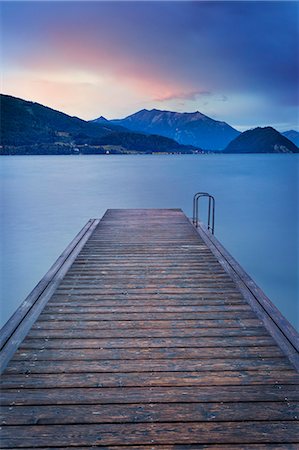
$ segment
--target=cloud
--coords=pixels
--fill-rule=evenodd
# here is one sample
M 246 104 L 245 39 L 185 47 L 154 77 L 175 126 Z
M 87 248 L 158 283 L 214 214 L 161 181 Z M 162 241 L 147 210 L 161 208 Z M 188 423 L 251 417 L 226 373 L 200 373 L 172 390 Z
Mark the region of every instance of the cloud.
M 227 102 L 228 101 L 228 97 L 225 95 L 221 95 L 218 100 L 219 101 L 223 102 Z
M 241 115 L 247 113 L 242 122 L 255 121 L 257 104 L 262 103 L 264 116 L 278 120 L 283 111 L 284 121 L 291 120 L 298 101 L 298 4 L 293 2 L 70 2 L 4 2 L 2 6 L 3 24 L 2 36 L 3 42 L 4 84 L 9 85 L 10 93 L 27 96 L 29 92 L 40 101 L 51 105 L 64 104 L 68 111 L 74 108 L 72 98 L 87 98 L 92 104 L 88 105 L 86 101 L 76 102 L 77 114 L 86 117 L 94 115 L 96 100 L 101 99 L 99 114 L 117 117 L 122 113 L 133 112 L 135 107 L 157 106 L 194 109 L 203 108 L 203 113 L 226 114 L 222 119 L 237 123 Z M 34 90 L 34 79 L 42 80 L 45 87 L 43 92 L 41 81 L 36 94 Z M 69 84 L 65 92 L 60 88 L 64 81 Z M 25 89 L 24 78 L 31 87 L 29 91 Z
M 208 97 L 212 95 L 212 93 L 208 91 L 192 91 L 190 92 L 178 92 L 167 95 L 162 95 L 153 99 L 154 101 L 161 102 L 173 100 L 188 100 L 195 101 L 201 97 Z

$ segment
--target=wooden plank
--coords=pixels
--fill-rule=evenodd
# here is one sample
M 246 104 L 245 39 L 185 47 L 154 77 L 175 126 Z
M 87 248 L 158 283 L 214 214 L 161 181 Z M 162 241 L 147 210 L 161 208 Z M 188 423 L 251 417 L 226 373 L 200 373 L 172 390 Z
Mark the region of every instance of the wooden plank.
M 191 346 L 175 348 L 164 347 L 156 348 L 98 348 L 88 349 L 90 348 L 78 349 L 43 349 L 39 350 L 31 349 L 27 350 L 23 349 L 17 351 L 14 357 L 14 361 L 76 361 L 80 360 L 84 361 L 115 360 L 147 360 L 168 359 L 172 360 L 181 359 L 198 359 L 233 358 L 237 359 L 258 358 L 269 358 L 284 357 L 283 351 L 276 345 L 272 346 L 230 347 L 227 348 L 223 347 L 203 347 L 199 348 Z
M 26 361 L 26 364 L 22 361 L 13 360 L 7 369 L 7 373 L 56 373 L 111 372 L 154 372 L 177 371 L 207 371 L 244 370 L 263 369 L 261 370 L 284 369 L 289 369 L 293 368 L 287 358 L 260 358 L 227 358 L 223 359 L 217 358 L 211 359 L 170 359 L 148 360 L 144 359 L 136 360 L 90 360 L 86 361 L 82 360 L 60 361 Z
M 214 386 L 158 387 L 146 387 L 88 388 L 33 389 L 19 389 L 3 390 L 2 395 L 2 406 L 31 405 L 92 404 L 104 403 L 106 404 L 133 403 L 173 403 L 183 402 L 187 403 L 206 402 L 219 402 L 219 398 L 223 402 L 264 402 L 287 401 L 299 401 L 299 386 L 285 385 L 280 384 L 276 386 L 269 385 L 221 386 Z
M 223 300 L 227 300 L 236 299 L 246 303 L 243 297 L 238 291 L 232 290 L 223 292 L 223 291 L 214 292 L 212 288 L 209 292 L 195 293 L 190 293 L 183 296 L 175 292 L 167 293 L 163 294 L 156 290 L 152 292 L 150 296 L 146 293 L 144 294 L 141 292 L 137 294 L 132 293 L 130 294 L 126 291 L 119 293 L 115 292 L 111 294 L 107 294 L 100 292 L 96 295 L 91 295 L 87 293 L 77 294 L 72 292 L 64 293 L 60 293 L 56 291 L 51 300 L 53 303 L 55 299 L 66 301 L 76 301 L 91 300 L 96 302 L 108 300 L 113 302 L 126 301 L 134 301 L 143 302 L 150 301 L 163 302 L 167 300 L 178 302 L 184 302 L 188 300 L 194 301 L 208 301 L 209 299 L 216 300 L 218 299 Z
M 164 293 L 169 293 L 175 290 L 179 293 L 183 294 L 186 293 L 196 293 L 197 291 L 202 292 L 203 289 L 210 290 L 213 286 L 213 288 L 217 287 L 219 291 L 223 291 L 227 286 L 219 283 L 217 284 L 212 282 L 208 283 L 195 284 L 187 283 L 183 285 L 179 283 L 164 283 L 162 280 L 160 284 L 147 284 L 144 280 L 144 282 L 141 281 L 137 284 L 133 283 L 118 283 L 117 289 L 112 288 L 115 282 L 108 283 L 99 287 L 95 284 L 94 286 L 88 282 L 84 287 L 84 285 L 72 286 L 72 290 L 76 293 L 89 293 L 94 295 L 98 294 L 100 290 L 104 293 L 105 292 L 109 293 L 114 292 L 118 289 L 119 291 L 123 292 L 125 289 L 128 293 L 132 292 L 136 293 L 141 292 L 151 294 L 154 289 L 158 289 L 159 292 Z M 60 286 L 57 292 L 69 292 L 70 286 Z
M 212 305 L 192 306 L 193 305 L 186 306 L 182 305 L 178 306 L 145 305 L 119 306 L 111 306 L 107 307 L 100 305 L 96 306 L 82 305 L 75 307 L 65 305 L 62 307 L 53 306 L 53 304 L 48 304 L 42 314 L 43 318 L 45 314 L 50 315 L 55 315 L 59 316 L 61 314 L 66 315 L 77 314 L 75 315 L 90 314 L 103 314 L 126 313 L 132 314 L 133 313 L 195 313 L 202 312 L 200 313 L 225 312 L 236 312 L 251 311 L 250 307 L 246 304 L 236 305 L 224 305 L 216 306 Z
M 145 282 L 147 288 L 151 288 L 161 285 L 164 287 L 172 286 L 173 287 L 205 287 L 224 288 L 233 287 L 233 283 L 229 280 L 225 280 L 217 278 L 211 274 L 194 277 L 186 276 L 185 277 L 179 276 L 175 278 L 170 276 L 156 278 L 147 276 L 145 277 L 140 276 L 122 277 L 116 275 L 109 277 L 104 276 L 100 277 L 102 288 L 110 287 L 110 286 L 117 282 L 118 287 L 134 285 L 135 288 L 144 287 Z M 66 289 L 71 286 L 71 288 L 90 289 L 88 288 L 98 287 L 99 277 L 87 278 L 73 276 L 64 281 L 60 286 L 60 290 Z
M 48 306 L 52 308 L 74 308 L 78 307 L 105 308 L 116 308 L 120 307 L 129 308 L 137 307 L 143 304 L 146 307 L 155 307 L 159 306 L 164 307 L 172 307 L 177 308 L 181 306 L 184 307 L 207 307 L 211 306 L 216 307 L 226 307 L 224 306 L 237 307 L 246 305 L 245 301 L 235 297 L 228 298 L 221 296 L 191 299 L 180 297 L 180 299 L 175 299 L 171 300 L 167 298 L 156 297 L 155 299 L 153 294 L 151 300 L 143 299 L 141 293 L 138 298 L 124 297 L 118 299 L 116 294 L 113 298 L 108 296 L 104 299 L 93 296 L 90 297 L 86 296 L 66 296 L 62 299 L 51 299 Z
M 144 313 L 132 312 L 127 313 L 123 312 L 99 313 L 90 313 L 73 314 L 71 313 L 49 314 L 45 312 L 40 315 L 40 322 L 54 321 L 56 322 L 61 321 L 65 322 L 72 321 L 94 321 L 98 322 L 107 321 L 162 321 L 185 320 L 193 320 L 193 321 L 210 319 L 211 320 L 236 319 L 236 320 L 243 319 L 255 319 L 256 316 L 252 310 L 246 311 L 232 311 L 190 312 L 177 312 L 179 313 L 171 312 L 150 312 L 144 311 Z
M 64 329 L 66 332 L 69 328 L 73 330 L 83 328 L 86 330 L 96 330 L 94 331 L 114 329 L 118 330 L 123 329 L 140 329 L 144 328 L 153 329 L 162 329 L 162 328 L 174 330 L 176 328 L 182 330 L 189 328 L 221 328 L 224 330 L 223 335 L 227 334 L 225 329 L 233 328 L 260 327 L 262 322 L 256 318 L 248 319 L 234 318 L 236 319 L 219 319 L 177 320 L 134 320 L 111 320 L 91 321 L 83 320 L 79 321 L 75 320 L 62 321 L 44 321 L 40 320 L 32 325 L 32 330 L 47 330 Z
M 68 277 L 64 280 L 64 284 L 68 284 L 75 280 L 85 283 L 85 282 L 99 280 L 115 280 L 116 277 L 121 281 L 136 279 L 136 275 L 142 278 L 146 276 L 146 280 L 158 282 L 162 280 L 182 280 L 186 281 L 191 276 L 194 281 L 213 280 L 231 284 L 231 280 L 227 274 L 220 265 L 220 270 L 213 267 L 213 269 L 200 270 L 200 269 L 190 271 L 190 269 L 184 270 L 183 271 L 178 268 L 176 270 L 165 268 L 162 264 L 156 265 L 156 272 L 145 270 L 145 267 L 140 266 L 131 271 L 128 263 L 123 265 L 127 268 L 126 273 L 118 269 L 110 270 L 108 265 L 105 265 L 105 270 L 97 271 L 90 271 L 89 269 L 83 270 L 83 269 L 68 271 Z M 125 254 L 127 255 L 129 250 L 131 256 L 132 252 L 127 248 Z M 100 252 L 103 256 L 103 251 Z M 165 252 L 166 248 L 162 250 Z
M 267 409 L 262 402 L 254 403 L 250 402 L 204 403 L 179 403 L 113 404 L 82 405 L 76 408 L 68 405 L 42 406 L 2 406 L 0 420 L 1 425 L 36 425 L 109 423 L 131 423 L 176 422 L 200 422 L 239 421 L 272 421 L 283 420 L 288 421 L 297 420 L 299 416 L 299 403 L 282 401 L 280 402 L 267 402 Z
M 298 448 L 297 444 L 277 444 L 239 444 L 235 445 L 231 444 L 227 445 L 215 444 L 198 444 L 194 445 L 190 444 L 169 445 L 158 445 L 154 445 L 148 446 L 141 445 L 143 446 L 128 446 L 111 445 L 103 447 L 107 450 L 128 450 L 128 448 L 134 450 L 134 449 L 151 450 L 172 450 L 176 449 L 183 450 L 190 449 L 194 450 L 205 449 L 219 450 L 224 449 L 236 449 L 240 450 L 257 449 L 269 449 L 274 450 L 281 449 L 286 450 L 286 448 L 289 450 L 297 450 Z M 59 446 L 59 447 L 44 447 L 34 447 L 35 450 L 57 450 L 74 449 L 74 447 Z M 96 448 L 93 446 L 80 446 L 79 448 L 83 450 Z M 8 447 L 4 447 L 7 449 Z
M 189 422 L 187 427 L 185 423 L 119 424 L 101 424 L 34 426 L 29 425 L 5 427 L 2 432 L 2 441 L 4 446 L 8 444 L 17 448 L 32 446 L 50 446 L 54 442 L 58 445 L 71 445 L 75 446 L 88 445 L 107 445 L 136 444 L 141 445 L 164 444 L 182 444 L 187 443 L 191 444 L 204 443 L 263 443 L 267 442 L 282 443 L 286 442 L 298 443 L 298 427 L 293 421 L 271 422 L 246 421 L 248 422 L 222 422 L 220 434 L 219 429 L 219 423 L 207 422 Z
M 228 275 L 222 270 L 215 270 L 214 266 L 212 270 L 191 270 L 171 270 L 159 270 L 159 266 L 156 267 L 156 274 L 149 271 L 145 274 L 143 268 L 139 266 L 139 271 L 136 267 L 134 270 L 130 270 L 130 266 L 123 264 L 126 269 L 126 275 L 123 271 L 115 270 L 109 270 L 109 264 L 105 265 L 105 270 L 91 272 L 93 271 L 88 270 L 85 272 L 81 269 L 75 272 L 69 272 L 67 277 L 64 281 L 63 285 L 69 284 L 76 280 L 83 284 L 90 282 L 95 282 L 100 279 L 106 281 L 114 281 L 116 277 L 121 282 L 128 281 L 136 281 L 136 275 L 140 275 L 141 278 L 145 278 L 149 282 L 158 282 L 167 280 L 185 282 L 191 282 L 190 277 L 192 277 L 192 281 L 197 281 L 201 283 L 203 281 L 213 281 L 231 285 L 232 282 Z
M 145 300 L 140 297 L 127 299 L 123 298 L 106 299 L 84 296 L 79 297 L 64 295 L 66 296 L 58 296 L 52 297 L 48 303 L 47 308 L 55 308 L 64 309 L 81 307 L 92 308 L 96 307 L 99 308 L 110 308 L 124 307 L 133 308 L 142 305 L 146 307 L 154 307 L 158 306 L 169 307 L 209 307 L 207 306 L 221 307 L 230 306 L 230 307 L 246 305 L 245 301 L 239 298 L 230 297 L 229 299 L 220 297 L 212 298 L 186 299 L 182 298 L 178 299 L 175 298 L 171 299 L 167 298 L 156 300 L 157 299 Z
M 210 347 L 225 348 L 230 347 L 271 346 L 276 345 L 272 337 L 268 336 L 257 336 L 235 336 L 227 337 L 225 336 L 220 338 L 216 337 L 204 337 L 198 338 L 188 337 L 166 338 L 168 337 L 154 338 L 133 338 L 127 337 L 123 338 L 89 339 L 47 339 L 25 339 L 20 347 L 21 350 L 28 349 L 36 349 L 40 350 L 49 349 L 61 349 L 65 348 L 70 349 L 88 349 L 138 348 L 160 348 L 195 347 L 199 348 L 204 347 Z
M 181 327 L 175 326 L 178 322 L 173 322 L 173 327 L 165 328 L 161 329 L 161 327 L 154 328 L 154 325 L 150 328 L 138 328 L 138 322 L 126 322 L 125 324 L 121 323 L 122 327 L 98 329 L 94 327 L 83 327 L 77 328 L 73 327 L 67 328 L 54 328 L 50 329 L 40 328 L 32 328 L 28 334 L 27 338 L 62 339 L 78 339 L 82 340 L 87 339 L 116 338 L 161 338 L 194 337 L 198 338 L 207 337 L 229 337 L 252 336 L 260 337 L 269 335 L 264 327 L 259 326 L 259 323 L 254 323 L 255 326 L 250 326 L 246 327 L 241 324 L 235 324 L 235 327 L 227 328 L 216 327 L 202 328 L 197 328 Z
M 183 295 L 191 294 L 194 296 L 211 292 L 218 295 L 221 295 L 221 293 L 228 295 L 232 292 L 232 288 L 227 288 L 223 286 L 218 286 L 216 289 L 214 284 L 210 286 L 191 286 L 193 287 L 185 286 L 174 286 L 154 285 L 145 287 L 141 285 L 139 286 L 122 286 L 116 287 L 112 286 L 108 287 L 94 288 L 93 287 L 82 289 L 78 288 L 73 290 L 74 295 L 87 294 L 94 296 L 96 296 L 102 293 L 102 295 L 117 295 L 121 294 L 128 295 L 136 295 L 145 294 L 149 296 L 157 294 L 166 294 L 171 295 L 174 291 L 178 294 Z M 60 294 L 70 293 L 70 288 L 58 288 L 56 292 Z
M 84 267 L 75 265 L 68 271 L 68 280 L 78 277 L 85 281 L 99 279 L 99 277 L 110 278 L 120 277 L 121 279 L 128 278 L 133 278 L 137 275 L 144 276 L 157 280 L 166 277 L 184 279 L 190 277 L 195 277 L 195 279 L 201 279 L 201 277 L 207 278 L 209 276 L 215 278 L 228 279 L 228 275 L 223 270 L 219 263 L 215 264 L 209 264 L 209 269 L 207 270 L 206 265 L 192 264 L 191 268 L 186 262 L 180 267 L 167 267 L 161 268 L 157 265 L 147 269 L 146 275 L 144 272 L 144 268 L 139 265 L 135 267 L 131 268 L 131 266 L 126 265 L 126 271 L 127 277 L 124 276 L 124 272 L 116 265 L 111 266 L 108 264 L 102 268 Z M 184 270 L 182 273 L 182 267 Z
M 253 370 L 208 371 L 194 372 L 195 371 L 162 372 L 145 372 L 111 373 L 82 372 L 74 373 L 47 373 L 39 374 L 29 373 L 5 374 L 1 378 L 0 385 L 2 389 L 24 388 L 29 389 L 52 388 L 75 388 L 82 387 L 86 388 L 93 387 L 145 387 L 166 386 L 170 387 L 185 386 L 208 386 L 212 385 L 216 386 L 239 385 L 275 385 L 278 390 L 281 384 L 288 384 L 292 385 L 299 384 L 299 375 L 293 370 L 274 369 L 268 370 L 259 369 Z

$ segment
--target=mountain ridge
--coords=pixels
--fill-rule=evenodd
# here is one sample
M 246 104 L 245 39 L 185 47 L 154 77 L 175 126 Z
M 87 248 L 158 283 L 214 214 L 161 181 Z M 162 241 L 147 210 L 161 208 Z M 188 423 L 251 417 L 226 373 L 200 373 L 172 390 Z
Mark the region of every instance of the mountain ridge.
M 8 95 L 1 94 L 0 98 L 1 116 L 1 139 L 2 145 L 29 145 L 38 141 L 42 143 L 53 143 L 59 140 L 63 142 L 67 142 L 73 139 L 83 139 L 85 135 L 89 139 L 94 137 L 103 136 L 112 132 L 124 130 L 124 128 L 108 122 L 104 126 L 99 124 L 93 124 L 77 117 L 71 116 L 36 102 L 32 102 Z
M 159 152 L 160 147 L 162 152 L 191 153 L 197 150 L 190 146 L 184 146 L 171 139 L 167 139 L 164 137 L 133 133 L 125 128 L 102 118 L 100 123 L 85 121 L 37 103 L 6 95 L 1 93 L 0 104 L 2 118 L 1 123 L 1 154 L 56 154 L 93 153 L 91 154 L 137 152 L 144 153 Z
M 215 127 L 223 130 L 232 129 L 236 137 L 232 139 L 222 152 L 227 153 L 269 153 L 298 152 L 298 146 L 284 135 L 290 136 L 293 140 L 297 138 L 299 133 L 291 129 L 281 134 L 271 127 L 258 127 L 241 134 L 224 122 L 216 121 L 198 111 L 191 113 L 183 113 L 154 109 L 150 110 L 144 109 L 126 118 L 127 123 L 132 122 L 129 127 L 122 127 L 123 119 L 109 121 L 102 116 L 92 121 L 85 121 L 77 117 L 72 116 L 37 103 L 2 94 L 0 94 L 0 107 L 2 115 L 1 126 L 1 154 L 72 154 L 81 153 L 85 154 L 124 153 L 203 153 L 202 147 L 182 144 L 170 137 L 155 133 L 156 129 L 168 127 L 169 134 L 175 132 L 177 136 L 187 131 L 182 128 L 185 121 L 188 131 L 195 129 L 200 132 L 199 123 L 206 125 L 215 135 Z M 130 127 L 138 128 L 139 121 L 139 131 L 133 131 Z
M 120 125 L 133 131 L 151 134 L 157 134 L 171 138 L 175 140 L 181 144 L 197 146 L 204 149 L 215 151 L 224 149 L 229 142 L 241 133 L 223 121 L 218 121 L 211 118 L 198 111 L 191 113 L 186 112 L 182 113 L 178 112 L 155 109 L 143 109 L 122 119 L 115 119 L 109 122 Z

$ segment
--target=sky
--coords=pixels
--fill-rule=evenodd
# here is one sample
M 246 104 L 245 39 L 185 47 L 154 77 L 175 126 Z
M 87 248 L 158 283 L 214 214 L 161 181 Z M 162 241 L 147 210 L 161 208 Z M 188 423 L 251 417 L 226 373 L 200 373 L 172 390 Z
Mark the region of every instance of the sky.
M 144 108 L 188 112 L 199 111 L 215 119 L 224 121 L 242 131 L 257 126 L 272 126 L 281 131 L 298 128 L 299 16 L 299 3 L 283 1 L 215 2 L 191 1 L 145 2 L 61 1 L 44 2 L 1 2 L 1 41 L 2 93 L 37 102 L 88 121 L 102 115 L 109 119 L 124 117 Z

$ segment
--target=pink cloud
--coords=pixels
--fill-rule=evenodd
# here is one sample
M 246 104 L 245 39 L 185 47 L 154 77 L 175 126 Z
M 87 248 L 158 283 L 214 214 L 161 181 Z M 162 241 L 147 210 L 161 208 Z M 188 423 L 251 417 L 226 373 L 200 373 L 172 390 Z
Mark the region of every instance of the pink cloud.
M 80 70 L 82 72 L 93 74 L 94 78 L 109 77 L 114 79 L 116 83 L 121 83 L 128 86 L 139 94 L 144 96 L 144 100 L 161 101 L 177 98 L 195 99 L 199 91 L 191 91 L 184 94 L 185 85 L 173 77 L 160 72 L 152 61 L 148 61 L 146 57 L 142 59 L 138 58 L 133 52 L 126 52 L 114 42 L 99 42 L 91 42 L 89 37 L 85 38 L 80 35 L 70 34 L 70 30 L 55 30 L 55 33 L 47 35 L 47 40 L 42 47 L 33 48 L 30 55 L 25 53 L 19 61 L 22 70 L 43 74 L 44 78 L 48 73 L 50 79 L 52 73 L 60 73 Z
M 201 97 L 208 97 L 212 95 L 212 93 L 208 91 L 202 91 L 198 90 L 200 91 L 191 91 L 185 92 L 175 91 L 169 94 L 161 95 L 154 99 L 155 101 L 162 102 L 172 100 L 187 100 L 194 101 Z

